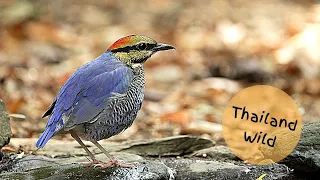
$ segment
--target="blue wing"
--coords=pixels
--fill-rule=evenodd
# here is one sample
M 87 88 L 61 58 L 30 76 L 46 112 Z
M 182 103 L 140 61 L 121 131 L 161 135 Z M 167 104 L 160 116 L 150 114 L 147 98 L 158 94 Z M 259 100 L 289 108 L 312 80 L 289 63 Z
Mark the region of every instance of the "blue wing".
M 72 127 L 79 124 L 92 121 L 103 110 L 108 99 L 116 93 L 124 93 L 132 80 L 132 70 L 114 57 L 110 52 L 106 52 L 101 56 L 79 68 L 67 81 L 60 90 L 54 101 L 45 115 L 51 114 L 45 130 L 44 132 L 38 140 L 36 144 L 37 147 L 43 147 L 52 136 L 67 126 Z M 65 123 L 63 120 L 64 117 Z

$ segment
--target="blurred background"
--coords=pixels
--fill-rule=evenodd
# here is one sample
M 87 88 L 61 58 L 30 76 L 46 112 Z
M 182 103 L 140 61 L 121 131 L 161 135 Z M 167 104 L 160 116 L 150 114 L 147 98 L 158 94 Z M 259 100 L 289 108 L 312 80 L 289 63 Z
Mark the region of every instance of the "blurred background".
M 298 104 L 304 122 L 318 120 L 320 112 L 320 4 L 311 0 L 203 0 L 199 1 L 185 0 L 142 0 L 138 1 L 126 0 L 70 0 L 66 1 L 60 0 L 1 0 L 0 5 L 0 98 L 3 99 L 10 113 L 24 114 L 26 119 L 10 118 L 14 138 L 38 138 L 46 126 L 47 120 L 40 117 L 47 109 L 63 84 L 78 67 L 100 55 L 117 39 L 132 34 L 144 34 L 160 42 L 174 45 L 178 50 L 157 53 L 145 65 L 147 83 L 145 101 L 133 126 L 118 136 L 113 136 L 110 140 L 144 139 L 164 137 L 182 134 L 192 134 L 216 140 L 222 140 L 222 129 L 221 124 L 223 111 L 230 98 L 244 88 L 257 84 L 267 84 L 280 88 L 290 95 Z M 53 139 L 71 139 L 70 135 L 62 134 Z

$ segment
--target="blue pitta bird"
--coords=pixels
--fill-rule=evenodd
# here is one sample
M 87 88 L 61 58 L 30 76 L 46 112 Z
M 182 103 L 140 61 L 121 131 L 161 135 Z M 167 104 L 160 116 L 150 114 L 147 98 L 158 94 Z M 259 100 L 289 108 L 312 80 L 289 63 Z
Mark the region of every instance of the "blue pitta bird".
M 62 131 L 70 132 L 71 136 L 81 145 L 88 154 L 92 161 L 84 166 L 93 166 L 108 167 L 112 165 L 116 165 L 130 168 L 133 164 L 120 163 L 103 148 L 97 141 L 105 139 L 120 133 L 131 126 L 141 107 L 144 98 L 145 80 L 144 69 L 143 64 L 156 52 L 175 48 L 170 45 L 159 43 L 149 37 L 142 35 L 131 35 L 120 39 L 113 44 L 100 56 L 88 63 L 82 66 L 74 72 L 62 87 L 43 117 L 50 116 L 44 132 L 38 140 L 36 144 L 37 148 L 43 148 L 50 138 Z M 81 139 L 90 141 L 100 149 L 110 160 L 109 163 L 98 161 L 95 157 L 84 144 Z

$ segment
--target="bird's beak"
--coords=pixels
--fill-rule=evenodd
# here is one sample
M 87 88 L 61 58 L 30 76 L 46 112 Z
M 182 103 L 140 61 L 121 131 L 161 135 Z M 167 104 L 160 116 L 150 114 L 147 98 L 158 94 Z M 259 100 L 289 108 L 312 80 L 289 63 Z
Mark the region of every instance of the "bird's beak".
M 170 45 L 161 43 L 157 43 L 157 46 L 153 48 L 153 51 L 156 51 L 154 52 L 158 51 L 162 51 L 166 50 L 175 49 L 175 47 Z

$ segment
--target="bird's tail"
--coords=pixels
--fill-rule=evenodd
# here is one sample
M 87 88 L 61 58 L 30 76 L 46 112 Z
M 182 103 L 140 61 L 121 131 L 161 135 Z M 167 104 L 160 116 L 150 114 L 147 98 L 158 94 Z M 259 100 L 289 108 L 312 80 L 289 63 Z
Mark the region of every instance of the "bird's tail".
M 38 140 L 36 144 L 36 147 L 39 148 L 43 148 L 45 145 L 54 134 L 55 132 L 55 128 L 50 127 L 46 127 L 45 131 L 43 133 Z
M 60 119 L 60 116 L 58 117 L 57 118 L 55 114 L 52 114 L 49 119 L 48 123 L 45 130 L 40 137 L 37 142 L 36 145 L 37 148 L 43 148 L 47 142 L 51 139 L 51 137 L 55 135 L 57 131 L 56 127 L 59 122 L 57 122 L 57 119 Z
M 52 114 L 49 119 L 48 123 L 45 130 L 40 137 L 37 142 L 36 145 L 37 148 L 43 148 L 45 145 L 51 138 L 53 136 L 61 130 L 63 129 L 63 122 L 58 120 L 61 120 L 61 113 L 57 115 L 56 114 Z

